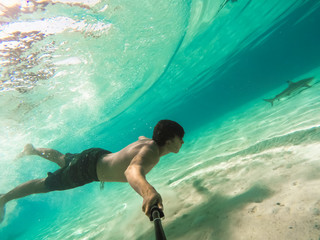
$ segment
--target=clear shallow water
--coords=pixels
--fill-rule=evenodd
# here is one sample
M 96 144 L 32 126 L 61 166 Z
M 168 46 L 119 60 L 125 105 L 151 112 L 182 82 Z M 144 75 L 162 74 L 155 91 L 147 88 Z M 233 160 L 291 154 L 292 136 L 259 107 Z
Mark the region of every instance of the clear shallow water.
M 11 161 L 27 141 L 37 146 L 56 148 L 63 152 L 77 152 L 93 146 L 116 151 L 141 135 L 151 136 L 153 126 L 160 119 L 168 118 L 180 122 L 186 129 L 185 145 L 179 154 L 165 157 L 147 178 L 163 196 L 166 209 L 165 231 L 170 239 L 243 239 L 247 239 L 244 230 L 238 235 L 234 233 L 241 220 L 251 222 L 244 215 L 241 219 L 236 213 L 257 201 L 251 195 L 261 196 L 265 201 L 284 192 L 282 188 L 295 177 L 318 179 L 310 169 L 318 169 L 319 151 L 319 43 L 320 34 L 317 26 L 320 4 L 314 1 L 259 2 L 261 1 L 238 1 L 234 2 L 214 1 L 167 1 L 163 2 L 135 1 L 124 3 L 120 1 L 86 1 L 22 2 L 21 6 L 3 1 L 0 32 L 1 68 L 1 90 L 0 99 L 1 143 L 0 164 L 3 171 L 0 184 L 2 193 L 20 183 L 35 178 L 44 177 L 46 172 L 56 169 L 54 165 L 34 157 Z M 8 204 L 6 218 L 0 231 L 4 239 L 123 239 L 130 237 L 134 239 L 150 239 L 152 226 L 140 211 L 141 199 L 126 184 L 110 183 L 102 193 L 97 183 L 70 191 L 29 197 Z M 312 87 L 292 97 L 275 103 L 274 107 L 261 99 L 273 97 L 287 87 L 286 80 L 296 81 L 311 76 L 315 77 Z M 309 239 L 319 235 L 316 228 L 311 228 Z M 289 239 L 286 233 L 274 235 L 279 239 Z M 304 216 L 298 213 L 294 218 L 303 220 Z M 226 215 L 220 214 L 218 209 L 223 209 Z M 288 172 L 274 172 L 282 168 Z M 273 209 L 267 204 L 264 209 Z M 310 192 L 317 191 L 304 187 Z M 309 196 L 315 200 L 318 196 Z

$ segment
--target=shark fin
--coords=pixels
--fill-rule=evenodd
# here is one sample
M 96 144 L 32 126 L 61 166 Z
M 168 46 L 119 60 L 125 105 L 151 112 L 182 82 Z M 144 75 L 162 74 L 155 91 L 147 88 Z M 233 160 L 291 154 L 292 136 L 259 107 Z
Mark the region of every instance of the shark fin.
M 262 99 L 265 101 L 271 103 L 271 106 L 273 106 L 273 103 L 274 99 Z

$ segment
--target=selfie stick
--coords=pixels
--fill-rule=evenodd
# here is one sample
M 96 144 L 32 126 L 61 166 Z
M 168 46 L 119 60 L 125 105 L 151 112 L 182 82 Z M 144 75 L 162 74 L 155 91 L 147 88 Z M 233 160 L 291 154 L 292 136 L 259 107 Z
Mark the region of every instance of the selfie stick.
M 166 240 L 166 237 L 162 227 L 161 220 L 162 217 L 164 217 L 164 214 L 162 210 L 160 209 L 156 206 L 156 205 L 152 207 L 150 213 L 151 211 L 150 221 L 152 221 L 154 222 L 155 232 L 156 240 Z

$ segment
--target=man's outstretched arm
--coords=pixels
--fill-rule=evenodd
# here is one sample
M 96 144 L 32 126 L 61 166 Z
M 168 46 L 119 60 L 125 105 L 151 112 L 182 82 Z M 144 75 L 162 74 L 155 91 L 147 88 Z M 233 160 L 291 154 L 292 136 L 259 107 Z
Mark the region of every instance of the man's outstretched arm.
M 157 205 L 160 209 L 163 209 L 162 199 L 159 193 L 154 189 L 152 185 L 149 184 L 145 177 L 146 173 L 147 173 L 157 164 L 158 160 L 154 155 L 153 151 L 147 148 L 143 148 L 134 158 L 129 166 L 125 172 L 126 177 L 128 182 L 131 186 L 137 193 L 143 197 L 143 202 L 142 209 L 144 213 L 148 216 L 150 216 L 150 210 L 153 205 Z

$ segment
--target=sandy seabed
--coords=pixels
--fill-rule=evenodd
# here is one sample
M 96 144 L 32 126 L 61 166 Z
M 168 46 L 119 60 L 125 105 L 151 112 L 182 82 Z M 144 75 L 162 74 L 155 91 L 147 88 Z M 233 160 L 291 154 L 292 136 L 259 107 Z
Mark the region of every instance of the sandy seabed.
M 164 226 L 168 239 L 219 239 L 223 240 L 234 239 L 298 239 L 318 240 L 320 236 L 320 193 L 319 189 L 320 179 L 319 168 L 320 152 L 320 142 L 301 146 L 281 147 L 256 154 L 235 159 L 231 158 L 228 162 L 224 162 L 213 167 L 202 174 L 200 169 L 197 175 L 188 179 L 173 188 L 176 196 L 178 195 L 181 204 L 176 206 L 168 201 L 166 205 L 171 207 L 166 211 L 174 213 L 174 217 L 164 221 Z M 224 165 L 223 174 L 219 165 Z M 246 162 L 250 159 L 250 165 Z

